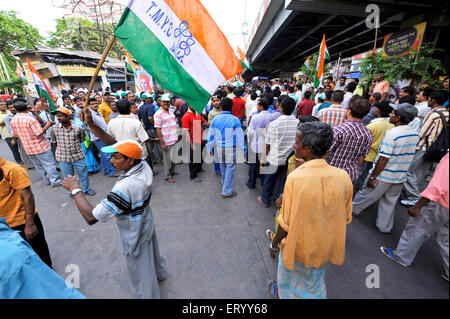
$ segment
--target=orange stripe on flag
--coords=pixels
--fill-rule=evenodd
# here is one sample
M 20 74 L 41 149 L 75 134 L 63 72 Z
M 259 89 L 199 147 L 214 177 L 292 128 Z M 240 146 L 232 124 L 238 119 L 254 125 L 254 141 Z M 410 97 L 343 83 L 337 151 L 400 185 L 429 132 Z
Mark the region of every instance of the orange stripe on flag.
M 47 92 L 55 105 L 56 105 L 56 103 L 52 93 L 49 89 L 46 84 L 42 78 L 32 65 L 29 60 L 30 59 L 26 58 L 30 71 L 31 72 L 38 76 L 41 81 L 44 85 L 46 89 Z
M 188 21 L 189 25 L 189 30 L 202 46 L 227 80 L 239 73 L 243 71 L 242 67 L 227 39 L 210 15 L 199 0 L 164 0 L 181 21 Z

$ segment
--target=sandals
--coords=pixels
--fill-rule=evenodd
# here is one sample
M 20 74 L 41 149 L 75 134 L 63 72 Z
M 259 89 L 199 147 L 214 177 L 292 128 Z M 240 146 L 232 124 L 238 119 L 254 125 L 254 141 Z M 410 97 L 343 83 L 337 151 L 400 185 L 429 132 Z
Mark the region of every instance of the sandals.
M 383 253 L 384 254 L 389 258 L 401 265 L 405 267 L 407 267 L 409 266 L 403 263 L 394 256 L 392 252 L 392 248 L 387 248 L 383 246 L 379 248 Z
M 278 287 L 277 283 L 272 280 L 269 280 L 267 283 L 267 290 L 268 288 L 271 292 L 272 298 L 275 299 L 279 299 L 278 292 Z
M 266 237 L 267 238 L 271 241 L 272 241 L 275 234 L 274 232 L 273 232 L 269 229 L 267 229 L 265 233 Z

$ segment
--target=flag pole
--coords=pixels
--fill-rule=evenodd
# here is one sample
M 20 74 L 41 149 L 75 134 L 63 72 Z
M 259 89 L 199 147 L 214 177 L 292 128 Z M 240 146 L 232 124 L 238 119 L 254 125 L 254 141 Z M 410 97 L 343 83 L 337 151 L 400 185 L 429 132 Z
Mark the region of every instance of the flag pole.
M 113 35 L 112 35 L 103 53 L 92 78 L 89 87 L 86 100 L 83 109 L 85 110 L 87 109 L 88 101 L 94 85 L 95 81 L 97 78 L 99 72 L 117 36 Z

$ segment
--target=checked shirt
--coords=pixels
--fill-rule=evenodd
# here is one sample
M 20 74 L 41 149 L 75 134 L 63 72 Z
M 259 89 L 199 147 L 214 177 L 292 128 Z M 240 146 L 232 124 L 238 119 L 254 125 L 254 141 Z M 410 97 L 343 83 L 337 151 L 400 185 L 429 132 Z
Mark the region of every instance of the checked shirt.
M 50 128 L 51 142 L 57 144 L 55 155 L 55 159 L 60 162 L 67 162 L 65 163 L 76 162 L 86 157 L 81 147 L 81 143 L 85 142 L 86 135 L 86 131 L 82 128 L 74 124 L 72 124 L 69 130 L 64 127 L 60 123 Z
M 333 166 L 345 170 L 353 181 L 357 180 L 358 176 L 358 162 L 361 156 L 365 158 L 370 151 L 373 140 L 373 134 L 364 124 L 363 120 L 355 120 L 348 120 L 342 124 L 335 127 L 334 130 L 334 141 L 329 151 L 329 155 L 326 162 Z

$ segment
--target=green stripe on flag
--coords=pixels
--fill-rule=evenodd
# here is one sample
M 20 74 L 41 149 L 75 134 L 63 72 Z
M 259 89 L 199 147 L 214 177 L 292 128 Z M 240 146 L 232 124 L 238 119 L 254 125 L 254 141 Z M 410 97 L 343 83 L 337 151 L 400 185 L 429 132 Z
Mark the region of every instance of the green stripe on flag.
M 42 89 L 40 86 L 36 85 L 35 87 L 40 98 L 41 97 L 45 97 L 49 105 L 49 109 L 50 113 L 52 113 L 56 112 L 57 108 L 47 91 Z
M 126 8 L 115 30 L 115 34 L 129 52 L 139 63 L 142 67 L 152 75 L 156 82 L 166 89 L 169 90 L 184 100 L 198 112 L 201 113 L 208 102 L 210 95 L 179 63 L 162 43 L 148 27 L 128 8 Z

